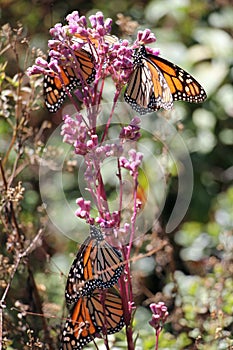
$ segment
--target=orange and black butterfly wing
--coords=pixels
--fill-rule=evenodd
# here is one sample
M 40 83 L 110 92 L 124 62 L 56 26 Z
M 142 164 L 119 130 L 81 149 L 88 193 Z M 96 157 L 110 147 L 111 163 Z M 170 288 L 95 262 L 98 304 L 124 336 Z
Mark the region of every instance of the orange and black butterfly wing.
M 150 70 L 152 83 L 152 92 L 150 96 L 149 103 L 148 105 L 149 109 L 155 111 L 161 108 L 163 108 L 166 110 L 172 109 L 173 105 L 173 99 L 168 84 L 160 70 L 155 64 L 146 58 L 147 64 L 148 69 Z
M 178 100 L 182 100 L 195 103 L 200 103 L 204 101 L 207 96 L 205 91 L 203 87 L 198 83 L 196 79 L 187 72 L 178 66 L 170 62 L 159 56 L 149 55 L 148 53 L 147 59 L 151 61 L 155 65 L 157 66 L 162 73 L 168 85 L 172 95 L 174 101 Z
M 158 67 L 151 61 L 147 59 L 147 53 L 144 46 L 141 46 L 138 51 L 135 55 L 134 62 L 134 68 L 130 78 L 124 95 L 126 102 L 130 104 L 132 108 L 136 110 L 138 113 L 143 114 L 151 112 L 156 111 L 161 108 L 167 109 L 171 109 L 173 105 L 171 93 L 167 83 Z
M 104 334 L 111 334 L 115 333 L 119 331 L 123 328 L 124 324 L 123 309 L 121 297 L 117 288 L 115 287 L 111 287 L 113 288 L 103 291 L 98 290 L 94 291 L 92 296 L 87 298 L 87 306 L 89 310 L 96 328 L 100 333 L 100 331 Z
M 106 291 L 94 290 L 92 294 L 81 298 L 75 303 L 65 324 L 62 333 L 60 350 L 80 350 L 87 344 L 94 339 L 96 335 L 101 333 L 105 335 L 108 334 L 112 334 L 117 332 L 123 328 L 124 324 L 122 301 L 118 290 L 114 287 Z
M 79 86 L 92 83 L 95 77 L 94 61 L 91 54 L 82 49 L 75 52 L 75 59 L 73 60 L 72 67 L 68 65 L 60 66 L 60 72 L 59 76 L 54 73 L 54 75 L 45 75 L 44 80 L 44 93 L 45 103 L 47 107 L 50 112 L 56 112 L 61 106 L 67 94 L 67 90 L 70 91 Z
M 61 343 L 60 350 L 80 350 L 87 344 L 93 340 L 97 331 L 97 330 L 94 324 L 86 303 L 86 297 L 79 299 L 72 309 L 69 316 L 66 321 L 62 332 L 61 339 Z
M 94 248 L 95 241 L 89 236 L 81 246 L 73 263 L 70 269 L 68 276 L 65 293 L 67 304 L 71 304 L 77 301 L 81 297 L 85 295 L 91 294 L 94 289 L 98 287 L 99 281 L 93 273 L 93 265 L 92 256 L 93 258 L 92 252 Z
M 122 257 L 119 251 L 108 244 L 104 239 L 100 230 L 94 226 L 91 226 L 90 235 L 82 245 L 78 252 L 76 257 L 72 265 L 68 276 L 65 293 L 67 304 L 71 304 L 77 301 L 81 297 L 85 295 L 90 295 L 95 288 L 103 289 L 112 287 L 118 280 L 123 270 Z
M 85 50 L 82 49 L 75 52 L 75 57 L 76 59 L 74 63 L 77 69 L 77 74 L 79 81 L 79 86 L 83 85 L 83 82 L 87 84 L 91 84 L 94 80 L 96 71 L 95 70 L 95 63 L 93 57 L 90 53 Z
M 44 92 L 45 104 L 49 111 L 53 113 L 59 110 L 67 95 L 66 89 L 71 90 L 80 85 L 80 81 L 75 75 L 74 70 L 70 67 L 60 67 L 60 77 L 54 73 L 54 75 L 45 75 L 44 80 Z
M 123 271 L 122 255 L 119 251 L 110 245 L 104 240 L 102 234 L 100 230 L 94 226 L 91 226 L 91 235 L 95 237 L 101 235 L 102 237 L 98 241 L 98 245 L 96 251 L 95 259 L 93 259 L 93 270 L 95 275 L 98 276 L 99 281 L 98 286 L 100 289 L 104 289 L 112 287 L 117 282 Z

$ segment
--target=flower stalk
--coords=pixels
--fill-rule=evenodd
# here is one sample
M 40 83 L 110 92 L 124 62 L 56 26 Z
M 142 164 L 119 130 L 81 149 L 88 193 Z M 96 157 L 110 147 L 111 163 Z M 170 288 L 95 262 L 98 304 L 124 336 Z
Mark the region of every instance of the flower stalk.
M 144 156 L 136 150 L 137 141 L 140 137 L 140 121 L 139 117 L 134 117 L 128 125 L 122 127 L 119 133 L 117 142 L 109 142 L 109 132 L 111 124 L 122 89 L 128 81 L 133 69 L 133 49 L 139 45 L 155 41 L 154 35 L 148 30 L 139 33 L 134 44 L 130 46 L 127 40 L 120 40 L 110 35 L 112 20 L 108 18 L 105 20 L 101 12 L 89 17 L 90 28 L 87 24 L 87 19 L 76 11 L 66 17 L 67 23 L 64 27 L 61 23 L 56 24 L 50 31 L 52 38 L 49 42 L 49 55 L 48 62 L 40 58 L 36 59 L 36 64 L 28 70 L 28 74 L 44 74 L 46 82 L 45 91 L 52 94 L 49 85 L 51 83 L 61 85 L 60 100 L 52 107 L 51 100 L 47 96 L 46 106 L 53 112 L 59 109 L 66 95 L 77 111 L 72 115 L 66 113 L 63 117 L 63 124 L 61 128 L 61 133 L 64 142 L 72 145 L 75 153 L 83 157 L 85 167 L 84 178 L 86 182 L 86 187 L 91 197 L 91 201 L 81 197 L 76 200 L 78 207 L 75 215 L 90 225 L 98 223 L 106 234 L 106 239 L 111 244 L 116 246 L 121 251 L 124 261 L 124 272 L 119 281 L 120 290 L 123 306 L 128 349 L 134 349 L 132 321 L 134 306 L 130 265 L 130 255 L 136 230 L 136 222 L 138 211 L 137 195 L 139 170 Z M 109 194 L 106 188 L 102 172 L 103 164 L 107 158 L 116 158 L 116 163 L 119 192 L 118 208 L 110 211 Z M 99 131 L 98 122 L 100 115 L 106 78 L 110 76 L 115 87 L 113 100 L 106 124 Z M 123 173 L 128 173 L 133 182 L 132 191 L 133 203 L 131 207 L 131 218 L 127 221 L 122 221 L 122 213 L 125 209 L 123 201 L 124 187 Z M 125 153 L 125 147 L 131 141 L 132 149 Z M 73 95 L 70 91 L 76 87 L 80 88 Z M 129 242 L 125 243 L 124 235 L 129 237 Z M 92 211 L 93 207 L 98 214 L 94 217 Z M 108 342 L 104 341 L 107 349 Z

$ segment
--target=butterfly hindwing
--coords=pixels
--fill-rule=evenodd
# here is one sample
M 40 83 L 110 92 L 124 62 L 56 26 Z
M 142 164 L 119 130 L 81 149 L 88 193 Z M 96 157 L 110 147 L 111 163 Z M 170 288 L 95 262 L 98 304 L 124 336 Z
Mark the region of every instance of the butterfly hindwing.
M 137 53 L 135 54 L 134 63 L 134 67 L 133 72 L 128 83 L 125 93 L 125 98 L 126 102 L 130 104 L 132 108 L 141 114 L 150 113 L 148 112 L 156 111 L 161 108 L 168 109 L 172 108 L 172 97 L 167 83 L 164 77 L 158 67 L 151 61 L 147 59 L 147 54 L 144 46 L 141 46 Z
M 122 329 L 124 323 L 122 301 L 117 288 L 113 287 L 108 290 L 101 290 L 95 289 L 91 295 L 83 296 L 73 305 L 68 318 L 64 326 L 62 333 L 60 350 L 80 350 L 87 344 L 92 341 L 95 337 L 101 333 L 105 335 L 115 333 Z
M 93 322 L 89 311 L 86 304 L 85 299 L 80 298 L 73 307 L 66 321 L 62 332 L 61 341 L 61 345 L 60 350 L 75 350 L 73 349 L 79 350 L 83 348 L 87 344 L 94 339 L 94 335 L 96 334 L 97 330 Z

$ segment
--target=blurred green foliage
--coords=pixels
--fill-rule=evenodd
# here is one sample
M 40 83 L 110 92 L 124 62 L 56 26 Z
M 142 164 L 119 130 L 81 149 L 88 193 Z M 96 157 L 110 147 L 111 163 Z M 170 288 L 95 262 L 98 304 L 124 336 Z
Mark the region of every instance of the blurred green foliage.
M 201 106 L 175 102 L 175 111 L 172 116 L 173 125 L 182 125 L 178 129 L 188 148 L 192 160 L 194 175 L 194 185 L 191 203 L 182 224 L 171 235 L 157 234 L 154 240 L 168 238 L 172 252 L 172 259 L 166 250 L 153 256 L 154 267 L 152 272 L 150 261 L 141 273 L 135 270 L 135 300 L 139 306 L 134 320 L 137 340 L 137 349 L 154 349 L 155 338 L 148 322 L 151 316 L 147 306 L 152 301 L 164 301 L 168 306 L 170 314 L 168 321 L 160 337 L 159 348 L 165 350 L 193 349 L 208 350 L 233 349 L 233 278 L 233 167 L 232 163 L 233 139 L 233 39 L 233 10 L 231 1 L 184 1 L 180 0 L 128 1 L 103 1 L 55 1 L 1 0 L 1 25 L 9 22 L 14 28 L 19 20 L 23 24 L 24 32 L 30 39 L 30 47 L 40 48 L 46 53 L 50 27 L 57 22 L 63 22 L 66 15 L 75 9 L 86 15 L 100 10 L 115 21 L 117 13 L 121 12 L 139 22 L 139 29 L 150 28 L 157 37 L 156 47 L 160 48 L 161 55 L 190 71 L 204 86 L 208 95 L 207 101 Z M 46 233 L 42 244 L 29 256 L 29 264 L 33 272 L 45 314 L 57 315 L 57 319 L 47 316 L 45 325 L 37 316 L 17 316 L 17 312 L 10 309 L 13 305 L 21 310 L 28 305 L 33 312 L 42 313 L 35 306 L 35 295 L 30 294 L 31 284 L 26 264 L 20 265 L 8 296 L 4 324 L 7 349 L 38 349 L 37 337 L 45 344 L 56 344 L 63 311 L 65 278 L 76 249 L 76 244 L 57 233 L 57 228 L 47 221 L 39 190 L 38 161 L 44 149 L 46 140 L 61 121 L 61 115 L 51 116 L 39 101 L 41 81 L 35 80 L 35 85 L 26 81 L 21 93 L 26 95 L 33 92 L 36 102 L 29 114 L 29 123 L 17 138 L 8 158 L 6 173 L 9 178 L 19 149 L 23 149 L 20 160 L 21 168 L 14 180 L 14 186 L 21 180 L 25 191 L 17 216 L 20 220 L 26 241 L 33 238 L 41 226 L 46 226 Z M 0 114 L 0 149 L 2 158 L 7 151 L 14 134 L 15 103 L 17 99 L 19 86 L 15 74 L 22 73 L 33 62 L 26 60 L 25 45 L 18 43 L 2 54 L 0 60 L 1 109 Z M 177 194 L 177 175 L 173 162 L 166 166 L 169 170 L 169 188 L 164 209 L 161 218 L 161 223 L 166 223 L 171 213 Z M 6 246 L 9 242 L 6 227 L 1 227 L 1 259 L 5 255 L 4 266 L 10 268 L 7 273 L 1 270 L 1 288 L 3 292 L 14 265 L 14 254 Z M 67 170 L 63 180 L 68 202 L 75 212 L 75 200 L 79 195 L 77 187 L 77 176 Z M 50 187 L 48 191 L 57 201 L 56 213 L 70 230 L 76 230 L 75 223 L 66 222 L 61 201 L 58 194 L 53 192 Z M 112 336 L 114 348 L 123 349 L 126 345 L 123 333 Z M 55 158 L 61 156 L 55 146 L 49 150 Z M 146 236 L 143 248 L 144 253 L 148 241 L 153 242 L 153 237 Z M 161 144 L 156 143 L 153 150 L 160 155 Z M 114 23 L 114 34 L 121 35 L 119 27 Z M 43 332 L 50 329 L 50 336 L 46 338 Z M 149 169 L 151 165 L 149 160 L 146 165 Z M 77 235 L 83 230 L 79 226 Z M 148 135 L 143 135 L 143 143 Z M 12 337 L 9 331 L 12 327 Z

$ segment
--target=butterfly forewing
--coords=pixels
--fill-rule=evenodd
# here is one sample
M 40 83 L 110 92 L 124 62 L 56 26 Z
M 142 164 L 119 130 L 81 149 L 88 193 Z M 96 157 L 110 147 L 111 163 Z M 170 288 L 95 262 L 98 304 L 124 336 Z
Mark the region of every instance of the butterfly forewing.
M 205 91 L 203 87 L 198 83 L 196 79 L 187 72 L 178 66 L 170 62 L 159 56 L 148 55 L 148 59 L 152 61 L 161 71 L 168 84 L 168 85 L 173 97 L 173 100 L 182 100 L 194 103 L 200 103 L 204 101 L 207 96 Z

